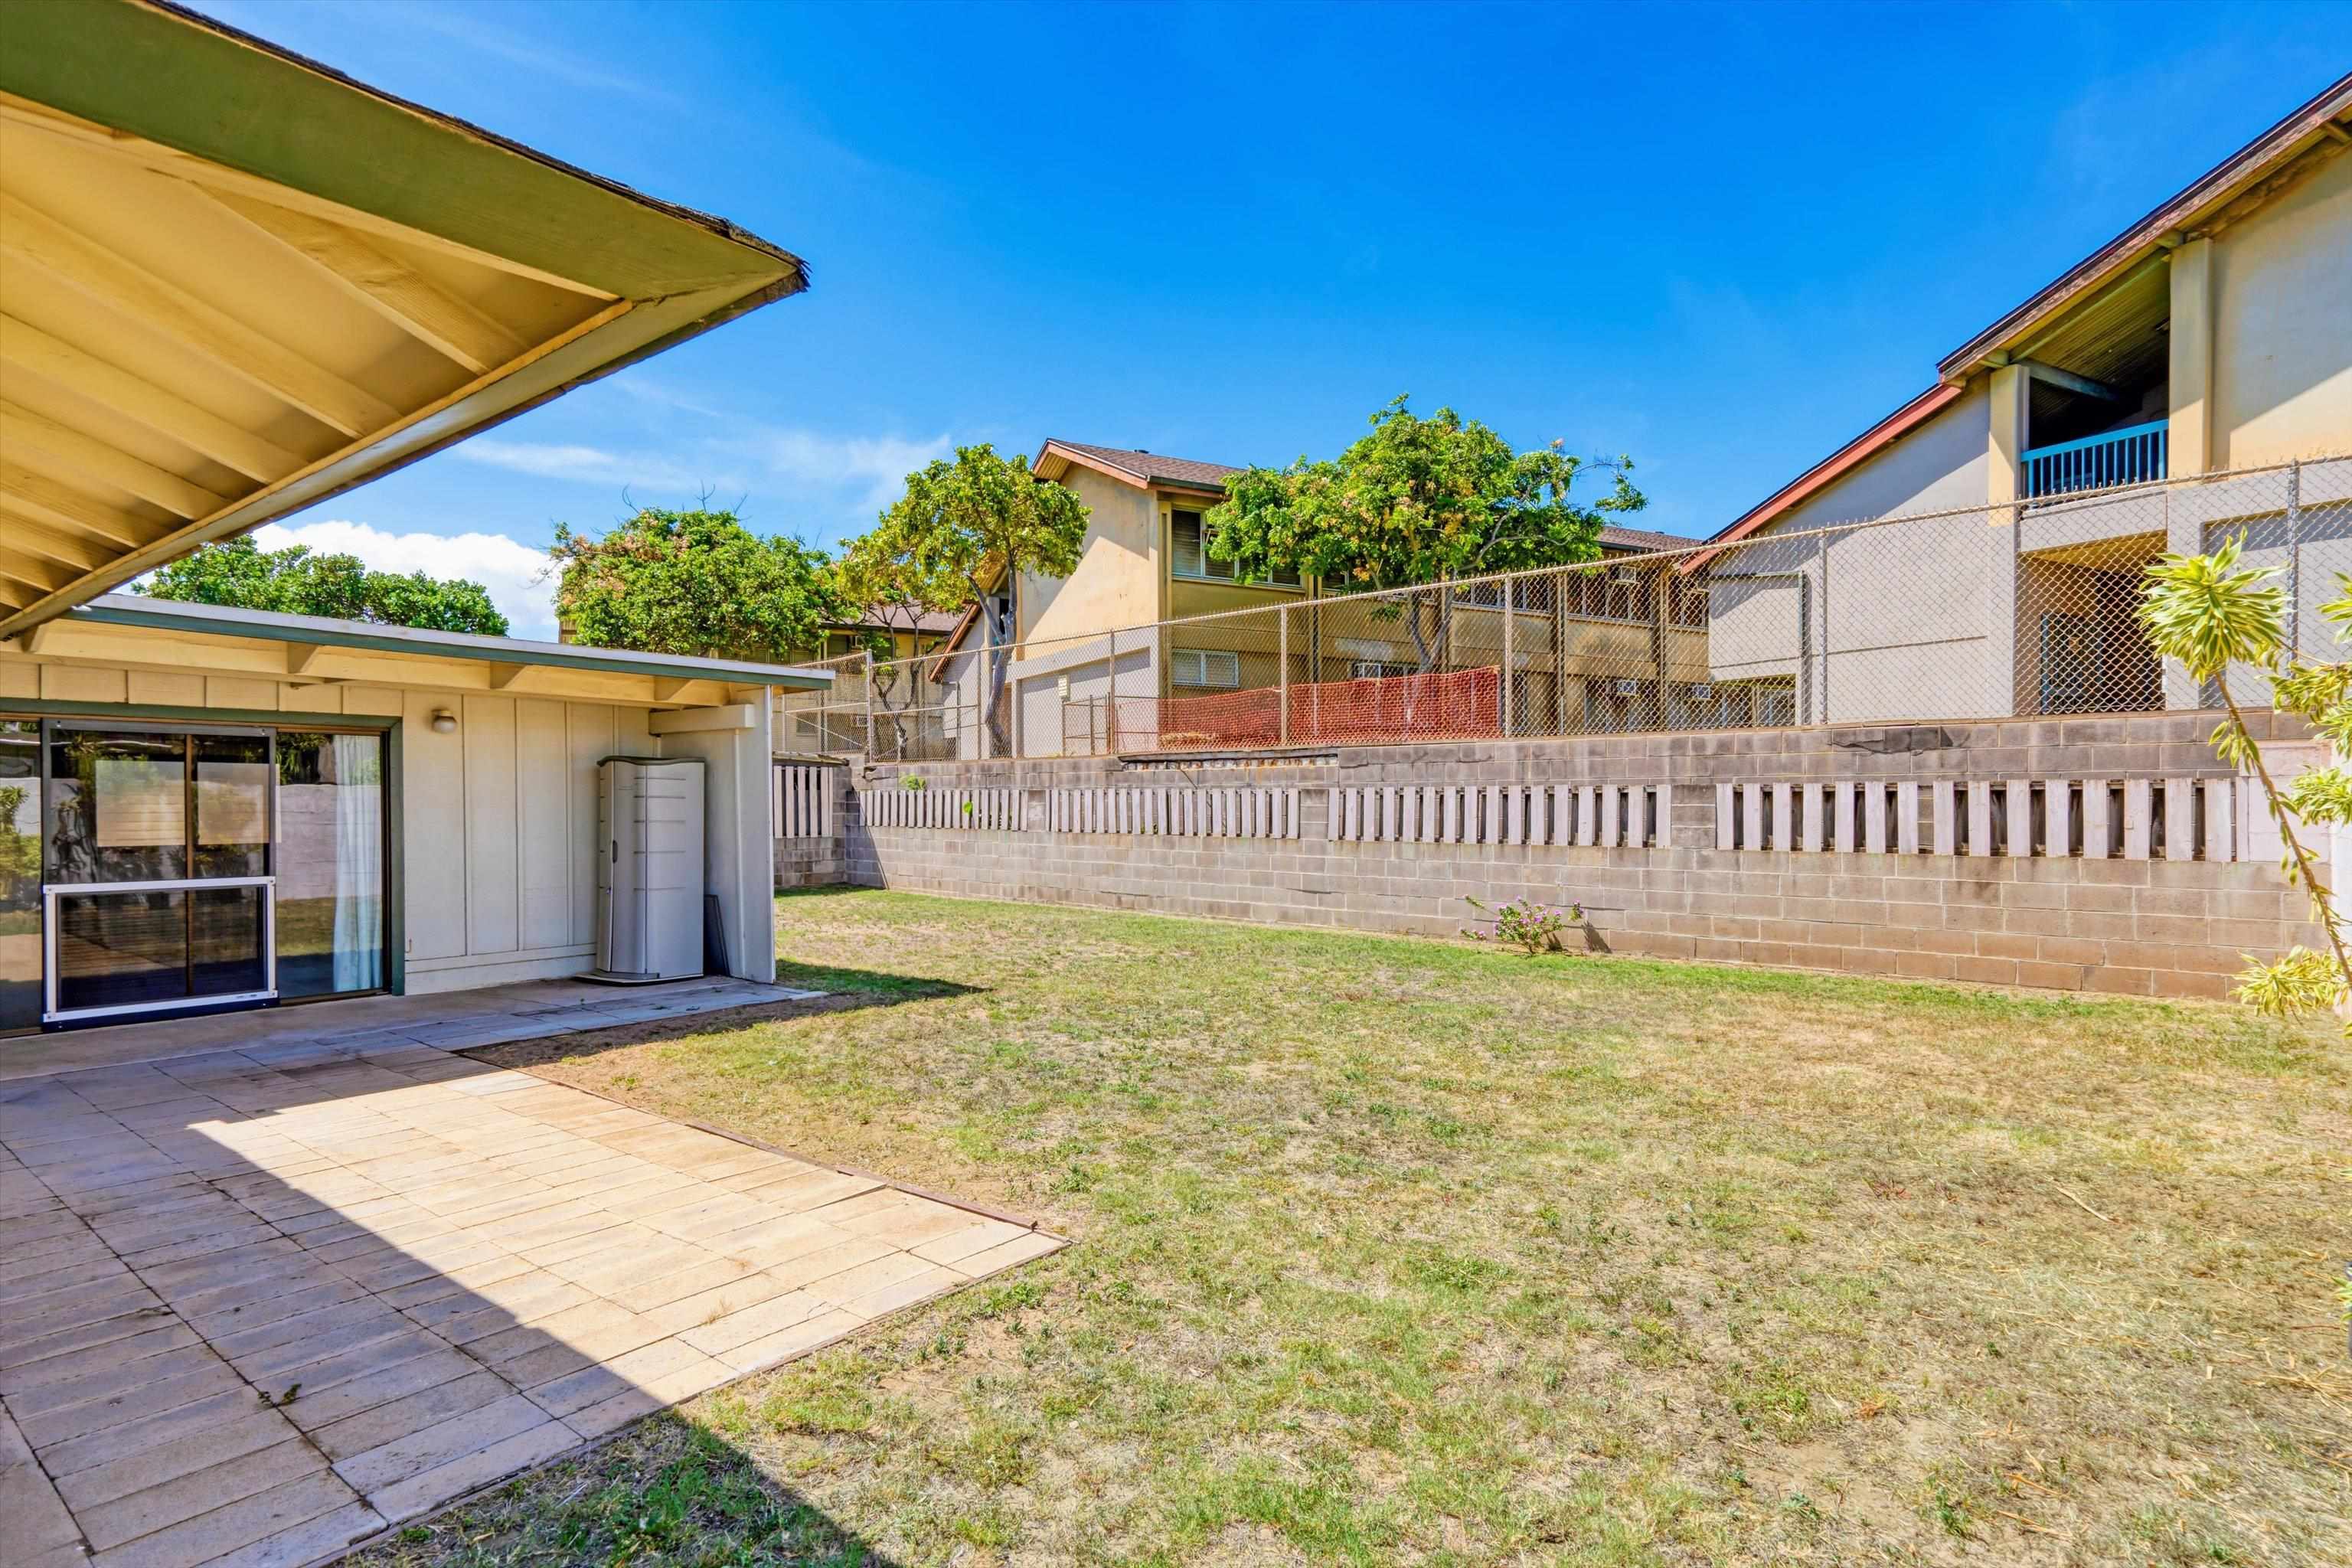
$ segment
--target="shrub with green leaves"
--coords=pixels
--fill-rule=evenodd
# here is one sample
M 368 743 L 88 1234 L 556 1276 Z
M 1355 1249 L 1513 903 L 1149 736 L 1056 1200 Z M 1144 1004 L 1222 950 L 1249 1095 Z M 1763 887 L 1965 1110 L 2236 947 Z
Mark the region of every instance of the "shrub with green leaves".
M 1586 916 L 1580 905 L 1550 906 L 1533 900 L 1509 901 L 1491 907 L 1475 897 L 1466 897 L 1465 901 L 1489 917 L 1487 927 L 1471 926 L 1463 928 L 1463 934 L 1475 941 L 1488 941 L 1517 945 L 1531 955 L 1563 950 L 1562 932 L 1570 926 L 1581 925 Z
M 2352 778 L 2337 764 L 2310 770 L 2283 783 L 2274 778 L 2244 720 L 2230 679 L 2232 667 L 2249 667 L 2268 678 L 2275 710 L 2305 721 L 2338 757 L 2352 748 L 2352 665 L 2292 657 L 2288 652 L 2286 593 L 2271 583 L 2280 569 L 2241 566 L 2243 536 L 2237 533 L 2209 554 L 2167 553 L 2147 569 L 2137 618 L 2158 655 L 2179 662 L 2192 679 L 2218 689 L 2225 714 L 2211 736 L 2217 754 L 2256 779 L 2284 846 L 2281 869 L 2291 885 L 2304 889 L 2326 944 L 2322 951 L 2297 944 L 2274 961 L 2255 962 L 2241 975 L 2236 995 L 2267 1016 L 2286 1016 L 2334 1008 L 2345 1020 L 2347 1037 L 2352 1039 L 2352 966 L 2339 900 L 2323 879 L 2302 830 L 2352 821 Z M 2337 573 L 2338 598 L 2321 606 L 2340 644 L 2352 619 L 2352 575 Z

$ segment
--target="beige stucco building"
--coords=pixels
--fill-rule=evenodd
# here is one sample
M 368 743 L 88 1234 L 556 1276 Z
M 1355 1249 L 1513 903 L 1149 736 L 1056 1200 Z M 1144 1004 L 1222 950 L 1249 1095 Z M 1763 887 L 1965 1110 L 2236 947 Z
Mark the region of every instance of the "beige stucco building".
M 1405 629 L 1346 595 L 1327 595 L 1312 578 L 1246 582 L 1208 551 L 1210 510 L 1224 500 L 1229 465 L 1049 438 L 1032 465 L 1038 477 L 1070 488 L 1089 510 L 1078 566 L 1065 578 L 1022 574 L 1012 590 L 1018 646 L 1007 669 L 1010 743 L 1022 756 L 1080 755 L 1187 743 L 1162 727 L 1184 724 L 1190 705 L 1213 714 L 1224 695 L 1271 690 L 1286 679 L 1295 686 L 1410 674 L 1423 666 Z M 1698 596 L 1596 578 L 1563 615 L 1523 594 L 1515 606 L 1514 693 L 1529 717 L 1528 732 L 1558 731 L 1560 721 L 1535 717 L 1558 708 L 1639 703 L 1614 694 L 1624 668 L 1659 667 L 1692 681 L 1705 678 Z M 935 684 L 968 720 L 961 755 L 979 755 L 986 663 L 974 645 L 977 619 L 934 667 Z M 1503 658 L 1499 593 L 1467 587 L 1445 619 L 1448 664 Z M 1640 530 L 1604 528 L 1600 542 L 1604 557 L 1622 559 L 1685 546 L 1691 542 Z
M 1780 688 L 1793 722 L 2194 708 L 2200 694 L 2149 655 L 2129 621 L 2140 573 L 2160 552 L 2202 550 L 2243 532 L 2251 561 L 2290 568 L 2303 626 L 2320 636 L 2316 609 L 2352 555 L 2352 462 L 2284 463 L 2352 455 L 2352 76 L 2338 81 L 1943 360 L 1934 385 L 1715 536 L 1746 547 L 1707 557 L 1709 667 L 1715 681 Z M 1934 513 L 1890 529 L 1817 533 L 1835 522 Z

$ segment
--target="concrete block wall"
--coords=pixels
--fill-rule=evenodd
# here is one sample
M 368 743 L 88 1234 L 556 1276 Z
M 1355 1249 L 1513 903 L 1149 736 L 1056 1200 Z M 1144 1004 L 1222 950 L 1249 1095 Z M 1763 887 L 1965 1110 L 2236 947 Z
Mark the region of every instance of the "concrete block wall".
M 1582 904 L 1586 945 L 1622 952 L 2160 996 L 2222 996 L 2249 953 L 2319 940 L 2260 841 L 2233 859 L 2087 858 L 2075 855 L 1819 854 L 1717 847 L 1717 784 L 2227 778 L 2208 745 L 2212 716 L 2194 712 L 2075 720 L 2053 719 L 1357 748 L 1251 762 L 1108 758 L 871 767 L 856 775 L 839 823 L 843 876 L 859 885 L 1344 929 L 1450 935 L 1475 919 L 1465 897 Z M 1334 788 L 1584 784 L 1671 785 L 1664 842 L 1643 847 L 1334 839 L 1329 817 Z M 1054 790 L 1229 787 L 1297 788 L 1296 837 L 1055 830 Z M 866 801 L 913 775 L 929 789 L 1011 790 L 1013 826 L 876 826 Z M 2315 754 L 2306 737 L 2273 734 L 2273 766 Z
M 774 840 L 775 887 L 780 890 L 841 885 L 848 880 L 848 863 L 838 830 L 832 837 L 781 838 Z

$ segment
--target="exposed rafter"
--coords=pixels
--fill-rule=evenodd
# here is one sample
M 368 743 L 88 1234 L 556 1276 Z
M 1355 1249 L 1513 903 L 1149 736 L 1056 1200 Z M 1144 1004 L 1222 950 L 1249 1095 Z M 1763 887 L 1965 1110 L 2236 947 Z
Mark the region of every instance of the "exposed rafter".
M 129 548 L 140 548 L 166 534 L 168 528 L 118 510 L 70 487 L 12 461 L 0 459 L 0 493 L 39 517 L 60 523 L 80 533 Z
M 130 493 L 186 519 L 206 517 L 228 503 L 225 498 L 129 454 L 96 437 L 5 399 L 0 399 L 0 440 L 17 457 L 33 448 L 94 479 Z
M 108 363 L 28 323 L 0 313 L 0 362 L 14 369 L 30 373 L 125 416 L 212 459 L 265 484 L 301 468 L 305 459 L 126 370 Z
M 72 581 L 76 574 L 73 571 L 6 545 L 0 545 L 0 576 L 31 586 L 45 594 L 56 591 Z
M 2034 360 L 2021 360 L 2016 362 L 2033 378 L 2065 390 L 2109 402 L 2122 402 L 2122 394 L 2107 384 Z
M 392 406 L 226 313 L 53 219 L 14 195 L 0 193 L 0 253 L 44 271 L 108 309 L 187 348 L 348 436 L 357 437 L 390 426 L 399 416 Z
M 688 679 L 656 677 L 652 681 L 652 699 L 657 702 L 676 701 L 693 682 Z
M 286 646 L 286 673 L 289 676 L 303 676 L 325 649 L 321 645 L 290 643 Z
M 12 545 L 79 571 L 97 570 L 112 561 L 115 551 L 92 542 L 86 537 L 40 522 L 12 503 L 0 502 L 0 532 Z
M 488 315 L 440 289 L 409 265 L 375 247 L 352 231 L 318 217 L 241 195 L 189 184 L 191 188 L 310 263 L 350 295 L 396 327 L 478 374 L 518 357 L 528 350 L 524 340 Z

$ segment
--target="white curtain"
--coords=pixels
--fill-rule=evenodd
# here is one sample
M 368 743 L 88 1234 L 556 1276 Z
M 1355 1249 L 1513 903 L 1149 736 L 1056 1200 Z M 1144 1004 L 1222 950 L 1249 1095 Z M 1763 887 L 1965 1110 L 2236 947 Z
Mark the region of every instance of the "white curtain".
M 332 735 L 336 838 L 333 937 L 333 989 L 340 992 L 374 988 L 383 984 L 383 850 L 382 739 L 373 735 Z

